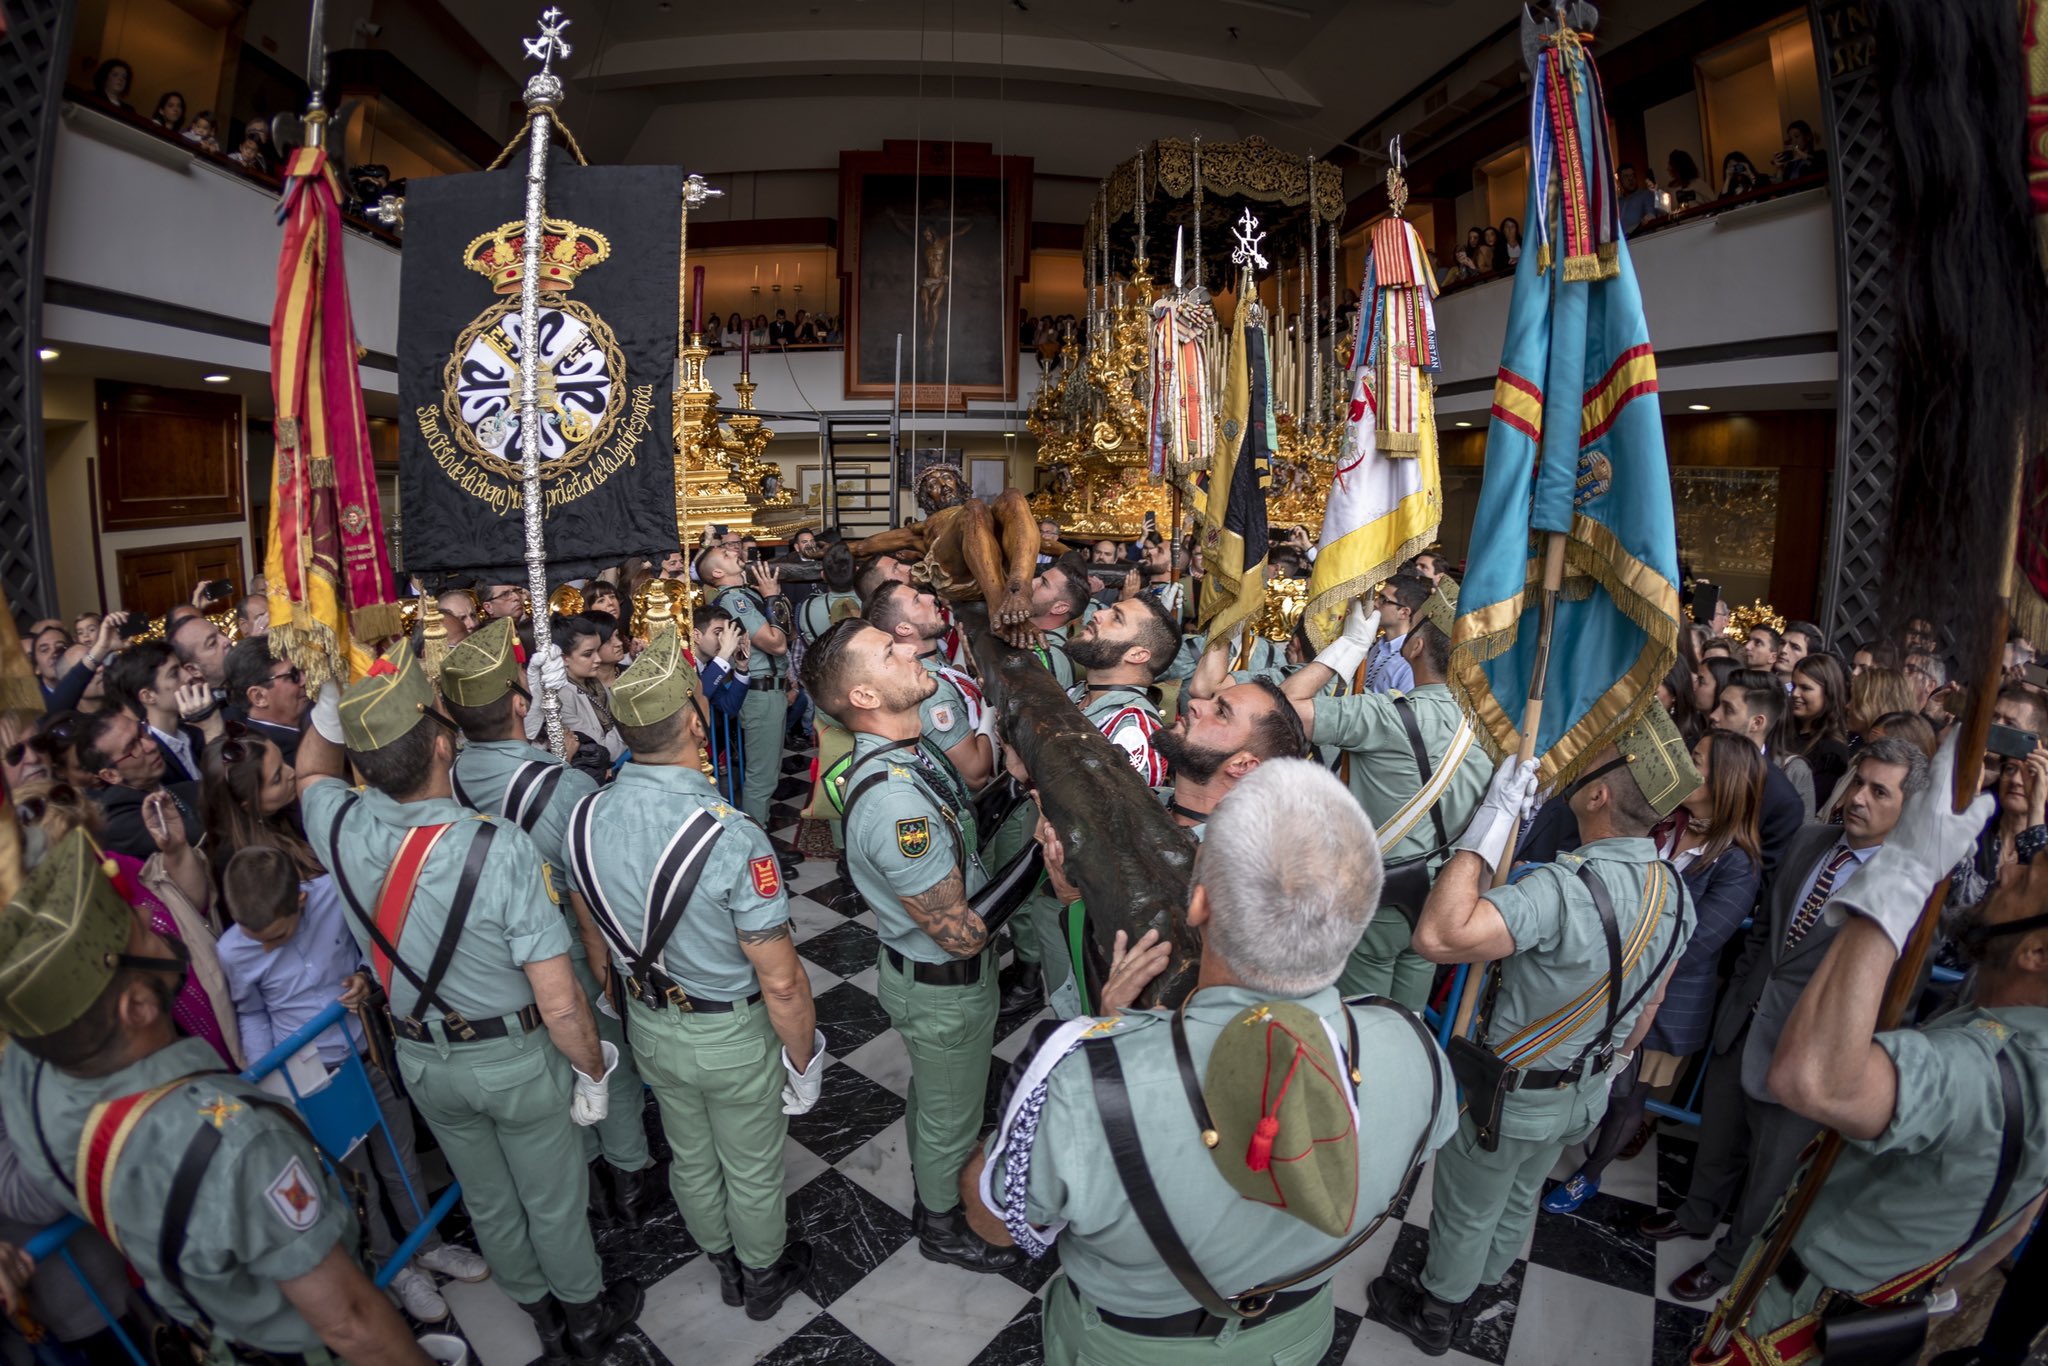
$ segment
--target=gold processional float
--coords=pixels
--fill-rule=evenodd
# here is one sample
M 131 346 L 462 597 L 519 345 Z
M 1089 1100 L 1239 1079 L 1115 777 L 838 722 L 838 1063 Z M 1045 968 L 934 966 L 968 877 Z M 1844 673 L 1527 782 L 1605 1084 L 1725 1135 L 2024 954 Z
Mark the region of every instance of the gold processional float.
M 1212 297 L 1208 280 L 1232 280 L 1225 227 L 1254 204 L 1278 263 L 1269 304 L 1274 405 L 1279 433 L 1267 510 L 1270 526 L 1318 529 L 1344 426 L 1345 376 L 1353 339 L 1338 329 L 1338 231 L 1345 209 L 1341 169 L 1329 162 L 1290 155 L 1256 137 L 1221 145 L 1164 138 L 1142 147 L 1103 181 L 1084 233 L 1085 339 L 1067 334 L 1031 405 L 1026 426 L 1039 441 L 1036 515 L 1054 520 L 1069 540 L 1136 540 L 1151 526 L 1178 545 L 1218 440 L 1213 404 L 1153 403 L 1154 381 L 1182 362 L 1204 368 L 1202 393 L 1219 394 L 1229 362 L 1227 325 L 1216 315 L 1237 305 L 1232 288 Z M 1284 639 L 1301 614 L 1308 586 L 1303 580 L 1272 579 L 1255 630 L 1273 640 Z M 1171 257 L 1148 236 L 1148 226 L 1162 220 L 1174 231 Z M 1203 429 L 1172 431 L 1176 414 L 1188 414 L 1182 426 Z

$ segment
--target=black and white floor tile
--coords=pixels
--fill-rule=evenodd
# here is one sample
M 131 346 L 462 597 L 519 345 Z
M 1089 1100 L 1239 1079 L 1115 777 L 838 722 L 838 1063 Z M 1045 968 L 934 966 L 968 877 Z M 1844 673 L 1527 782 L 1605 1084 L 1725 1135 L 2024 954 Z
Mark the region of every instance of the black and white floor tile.
M 816 1251 L 807 1285 L 770 1322 L 756 1323 L 720 1303 L 715 1272 L 689 1237 L 664 1189 L 660 1216 L 638 1232 L 602 1228 L 597 1237 L 607 1274 L 638 1276 L 647 1294 L 638 1326 L 608 1357 L 613 1366 L 719 1366 L 729 1363 L 934 1366 L 1007 1366 L 1040 1361 L 1039 1298 L 1058 1255 L 1005 1276 L 980 1276 L 922 1258 L 911 1232 L 912 1187 L 903 1131 L 908 1061 L 874 994 L 876 943 L 872 918 L 826 859 L 801 863 L 789 880 L 798 947 L 809 973 L 832 1056 L 817 1108 L 791 1121 L 786 1161 L 790 1219 Z M 1405 1338 L 1373 1319 L 1365 1284 L 1384 1269 L 1414 1274 L 1426 1256 L 1430 1172 L 1409 1206 L 1346 1264 L 1336 1277 L 1337 1335 L 1326 1362 L 1402 1366 L 1434 1359 L 1456 1366 L 1554 1366 L 1558 1363 L 1678 1366 L 1705 1317 L 1705 1310 L 1661 1298 L 1672 1277 L 1705 1254 L 1705 1242 L 1653 1243 L 1635 1228 L 1642 1217 L 1681 1198 L 1693 1147 L 1686 1130 L 1668 1123 L 1639 1157 L 1611 1167 L 1602 1192 L 1569 1217 L 1540 1212 L 1523 1255 L 1500 1285 L 1480 1290 L 1452 1353 L 1425 1359 Z M 528 1322 L 491 1283 L 442 1287 L 480 1366 L 526 1366 L 539 1352 Z M 1003 1018 L 995 1053 L 1006 1062 L 1022 1048 L 1033 1017 Z M 795 835 L 796 806 L 777 802 L 772 835 L 785 848 Z M 667 1154 L 650 1101 L 648 1115 L 660 1158 Z M 1578 1154 L 1570 1152 L 1552 1177 L 1569 1175 Z M 999 1077 L 994 1077 L 988 1097 L 991 1123 Z

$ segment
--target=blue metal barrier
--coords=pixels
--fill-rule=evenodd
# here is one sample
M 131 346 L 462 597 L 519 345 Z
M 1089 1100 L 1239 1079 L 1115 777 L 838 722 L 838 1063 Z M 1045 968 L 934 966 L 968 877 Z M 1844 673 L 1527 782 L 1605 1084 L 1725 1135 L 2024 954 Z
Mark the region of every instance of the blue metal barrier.
M 26 1244 L 24 1250 L 37 1265 L 45 1263 L 53 1256 L 59 1257 L 70 1270 L 89 1300 L 130 1358 L 140 1366 L 152 1366 L 149 1360 L 130 1337 L 74 1259 L 69 1247 L 70 1238 L 88 1225 L 77 1216 L 67 1216 L 43 1229 Z

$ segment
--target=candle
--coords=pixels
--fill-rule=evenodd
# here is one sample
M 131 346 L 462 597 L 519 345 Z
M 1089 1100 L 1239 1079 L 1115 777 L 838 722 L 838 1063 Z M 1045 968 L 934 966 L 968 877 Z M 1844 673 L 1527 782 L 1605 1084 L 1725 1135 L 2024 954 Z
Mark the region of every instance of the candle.
M 800 285 L 802 272 L 802 263 L 800 260 L 796 266 L 796 280 Z
M 692 267 L 692 333 L 700 336 L 704 328 L 704 311 L 705 307 L 704 292 L 705 268 L 701 266 Z
M 753 285 L 758 288 L 759 276 L 759 266 L 757 261 L 753 266 Z
M 743 376 L 749 374 L 750 368 L 751 328 L 743 325 L 740 330 L 741 344 L 741 371 Z
M 1182 242 L 1184 229 L 1176 226 L 1176 239 L 1174 265 L 1173 283 L 1177 292 L 1182 286 L 1183 260 L 1183 247 Z
M 781 264 L 778 260 L 775 267 L 775 274 L 776 282 L 779 284 L 781 272 Z

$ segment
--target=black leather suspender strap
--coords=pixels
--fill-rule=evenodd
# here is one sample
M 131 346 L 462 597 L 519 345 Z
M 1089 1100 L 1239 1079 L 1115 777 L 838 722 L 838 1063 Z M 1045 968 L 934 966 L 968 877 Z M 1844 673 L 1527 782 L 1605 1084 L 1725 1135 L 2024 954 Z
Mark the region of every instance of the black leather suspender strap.
M 1404 694 L 1392 697 L 1392 703 L 1403 723 L 1421 779 L 1418 791 L 1428 787 L 1434 776 L 1434 771 L 1410 701 Z M 1439 851 L 1449 843 L 1439 801 L 1431 803 L 1429 810 Z
M 959 828 L 957 815 L 948 804 L 948 798 L 937 791 L 920 763 L 913 761 L 907 768 L 938 806 L 942 817 L 953 829 L 957 871 L 964 877 L 968 852 L 964 832 Z M 851 829 L 851 818 L 857 799 L 870 789 L 887 780 L 889 773 L 886 768 L 868 774 L 850 788 L 840 811 L 842 830 Z M 878 757 L 897 750 L 916 748 L 923 737 L 915 736 L 907 739 L 889 742 L 859 757 L 847 771 L 846 777 L 850 779 L 854 771 Z
M 189 1307 L 204 1331 L 210 1335 L 215 1331 L 212 1323 L 188 1287 L 180 1263 L 188 1225 L 205 1175 L 220 1146 L 222 1134 L 212 1123 L 201 1122 L 187 1143 L 173 1176 L 159 1232 L 158 1258 L 161 1274 Z
M 1195 993 L 1191 992 L 1171 1015 L 1170 1030 L 1177 1071 L 1186 1098 L 1199 1126 L 1205 1146 L 1214 1147 L 1212 1136 L 1216 1131 L 1202 1091 L 1201 1079 L 1194 1064 L 1185 1026 L 1185 1012 Z M 1345 1014 L 1348 1033 L 1347 1063 L 1354 1103 L 1357 1099 L 1361 1076 L 1358 1064 L 1359 1042 L 1356 1020 L 1347 1007 Z
M 592 828 L 596 803 L 602 794 L 593 794 L 581 801 L 571 814 L 567 842 L 570 862 L 600 930 L 628 965 L 629 986 L 635 998 L 656 1011 L 673 1004 L 692 1011 L 695 1004 L 661 966 L 667 944 L 679 926 L 714 850 L 726 832 L 722 823 L 707 810 L 698 810 L 682 823 L 665 846 L 646 890 L 643 942 L 636 947 L 604 891 L 597 874 Z
M 1590 1060 L 1598 1063 L 1593 1072 L 1603 1071 L 1614 1053 L 1613 1037 L 1619 1018 L 1628 1014 L 1657 986 L 1677 949 L 1679 937 L 1674 931 L 1649 975 L 1625 1004 L 1616 1005 L 1625 976 L 1617 924 L 1608 891 L 1588 864 L 1582 863 L 1576 872 L 1592 895 L 1606 936 L 1610 962 L 1607 997 L 1607 1015 L 1600 1032 L 1584 1052 L 1565 1068 L 1552 1070 L 1523 1069 L 1517 1089 L 1542 1089 L 1566 1084 L 1584 1075 L 1584 1065 Z M 1662 914 L 1662 903 L 1645 909 L 1644 915 L 1654 916 Z M 1674 883 L 1678 881 L 1675 870 L 1668 870 Z
M 1971 1232 L 1959 1247 L 1958 1256 L 1962 1255 L 1996 1224 L 2017 1174 L 2025 1146 L 2026 1116 L 2016 1068 L 2006 1051 L 2002 1048 L 1995 1054 L 2002 1102 L 2002 1124 L 1999 1155 L 1993 1183 L 1988 1197 Z
M 1588 863 L 1581 862 L 1575 872 L 1592 896 L 1600 920 L 1609 961 L 1605 1021 L 1593 1045 L 1596 1050 L 1610 1039 L 1620 1013 L 1620 999 L 1625 975 L 1618 923 L 1611 898 L 1604 884 Z
M 522 831 L 530 834 L 546 810 L 552 796 L 567 769 L 564 765 L 537 761 L 530 761 L 521 765 L 507 784 L 504 815 L 515 822 Z

